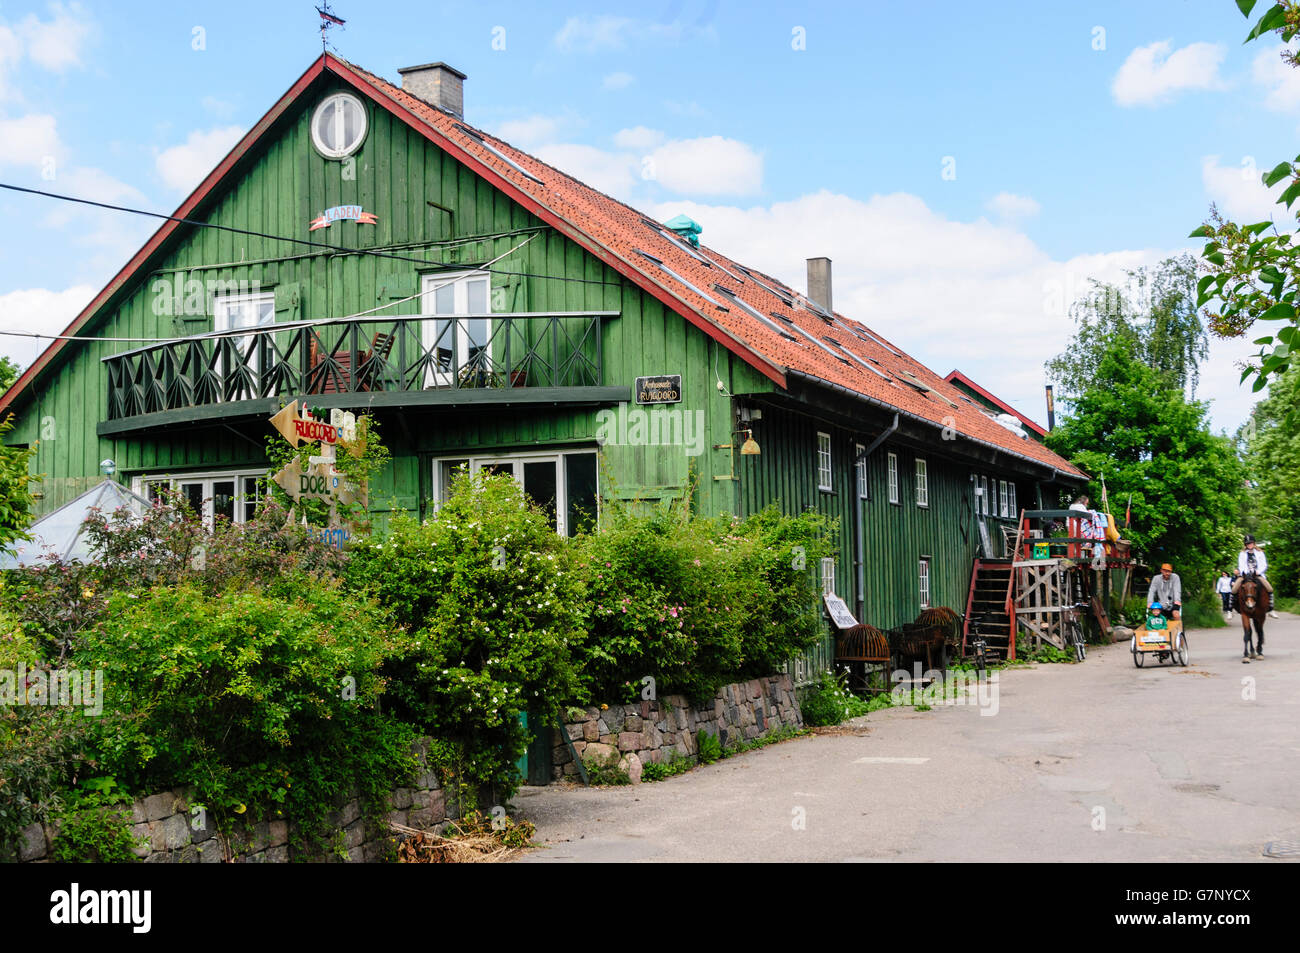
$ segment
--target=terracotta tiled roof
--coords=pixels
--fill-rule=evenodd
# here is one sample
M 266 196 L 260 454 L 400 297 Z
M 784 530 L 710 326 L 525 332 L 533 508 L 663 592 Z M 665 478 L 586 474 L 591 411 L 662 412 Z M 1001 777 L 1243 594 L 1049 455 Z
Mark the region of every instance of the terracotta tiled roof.
M 723 343 L 752 351 L 784 370 L 801 372 L 940 427 L 953 426 L 959 434 L 1075 476 L 1083 475 L 1061 457 L 1036 442 L 1018 437 L 994 421 L 982 408 L 953 385 L 860 322 L 839 314 L 827 314 L 777 279 L 744 266 L 703 245 L 696 249 L 640 212 L 596 190 L 510 144 L 435 107 L 351 63 L 344 66 L 380 94 L 391 99 L 548 210 L 571 224 L 705 321 L 726 332 Z

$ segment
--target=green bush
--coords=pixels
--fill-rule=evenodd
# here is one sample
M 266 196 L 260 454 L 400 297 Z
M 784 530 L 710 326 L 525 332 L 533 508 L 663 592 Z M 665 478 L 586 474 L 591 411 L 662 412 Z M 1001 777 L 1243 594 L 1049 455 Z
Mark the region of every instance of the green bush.
M 699 764 L 710 764 L 720 759 L 723 755 L 722 745 L 718 737 L 702 729 L 697 732 L 696 738 L 697 760 Z
M 434 518 L 421 523 L 402 515 L 391 520 L 387 535 L 363 541 L 353 550 L 347 579 L 389 608 L 411 634 L 410 649 L 385 669 L 391 679 L 390 696 L 402 714 L 444 741 L 439 765 L 455 770 L 462 798 L 473 798 L 486 786 L 504 804 L 520 784 L 515 767 L 529 740 L 518 716 L 529 711 L 549 713 L 560 700 L 573 699 L 580 691 L 570 658 L 583 637 L 584 623 L 580 583 L 568 567 L 567 554 L 548 517 L 530 503 L 510 477 L 460 474 L 453 480 L 450 497 Z
M 712 696 L 719 686 L 741 678 L 770 674 L 821 636 L 819 589 L 812 567 L 832 550 L 834 526 L 815 513 L 786 518 L 771 508 L 746 520 L 692 518 L 685 504 L 642 515 L 612 506 L 605 527 L 599 534 L 576 539 L 577 565 L 585 580 L 591 633 L 579 650 L 579 667 L 589 698 L 624 699 L 646 675 L 654 677 L 660 693 L 682 693 L 697 701 Z
M 806 689 L 801 700 L 801 713 L 804 725 L 810 727 L 816 727 L 837 725 L 851 717 L 851 707 L 855 697 L 847 689 L 840 678 L 830 672 L 822 672 L 818 680 Z
M 594 758 L 584 762 L 586 768 L 589 784 L 600 786 L 617 786 L 628 785 L 632 783 L 629 774 L 620 764 L 620 756 L 616 753 L 611 753 L 603 759 Z
M 51 847 L 50 861 L 65 863 L 117 863 L 138 861 L 132 850 L 144 843 L 131 832 L 132 812 L 122 795 L 114 791 L 116 780 L 112 776 L 88 779 L 72 794 L 66 807 L 58 815 L 58 832 Z
M 382 810 L 384 794 L 414 773 L 413 728 L 378 710 L 381 663 L 403 647 L 381 611 L 363 596 L 306 577 L 285 580 L 263 592 L 233 590 L 210 596 L 188 584 L 111 597 L 99 626 L 83 637 L 75 660 L 78 667 L 104 670 L 104 715 L 91 720 L 97 760 L 131 791 L 145 792 L 190 784 L 220 828 L 232 821 L 282 817 L 298 820 L 307 830 L 322 823 L 336 800 L 358 790 L 373 815 Z

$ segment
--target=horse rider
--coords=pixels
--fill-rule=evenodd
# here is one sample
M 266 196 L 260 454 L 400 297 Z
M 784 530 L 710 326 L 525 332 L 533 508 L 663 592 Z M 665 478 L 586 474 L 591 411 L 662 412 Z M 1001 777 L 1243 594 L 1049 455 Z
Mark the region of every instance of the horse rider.
M 1273 588 L 1266 578 L 1267 564 L 1267 559 L 1263 551 L 1258 548 L 1253 535 L 1246 535 L 1244 539 L 1244 547 L 1238 557 L 1238 568 L 1239 574 L 1231 589 L 1234 599 L 1242 582 L 1248 574 L 1255 574 L 1258 580 L 1270 595 L 1270 606 L 1272 602 Z M 1275 619 L 1279 617 L 1276 611 L 1271 609 L 1268 615 Z
M 1160 603 L 1164 609 L 1169 611 L 1171 618 L 1176 620 L 1181 618 L 1181 580 L 1178 574 L 1173 572 L 1171 564 L 1165 562 L 1160 568 L 1160 572 L 1152 581 L 1148 591 L 1147 603 L 1149 610 L 1154 603 Z

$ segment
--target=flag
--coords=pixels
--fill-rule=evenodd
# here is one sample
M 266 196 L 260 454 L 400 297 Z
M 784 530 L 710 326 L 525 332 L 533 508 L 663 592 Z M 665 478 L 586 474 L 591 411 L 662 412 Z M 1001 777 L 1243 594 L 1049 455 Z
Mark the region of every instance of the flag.
M 316 8 L 318 13 L 322 19 L 337 25 L 344 25 L 346 21 L 320 8 Z

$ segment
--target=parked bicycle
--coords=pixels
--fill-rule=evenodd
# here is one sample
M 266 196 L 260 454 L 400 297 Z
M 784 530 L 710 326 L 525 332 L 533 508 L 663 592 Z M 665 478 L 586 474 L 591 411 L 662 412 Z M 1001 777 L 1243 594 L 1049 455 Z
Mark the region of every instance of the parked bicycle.
M 978 676 L 986 670 L 987 664 L 987 641 L 981 637 L 980 627 L 984 618 L 983 614 L 977 613 L 971 613 L 968 618 L 970 632 L 973 638 L 969 638 L 967 642 L 975 667 Z
M 1083 626 L 1080 611 L 1089 608 L 1089 602 L 1079 602 L 1063 610 L 1063 635 L 1067 649 L 1072 648 L 1077 660 L 1081 662 L 1085 660 L 1087 652 L 1086 647 L 1086 636 Z

